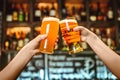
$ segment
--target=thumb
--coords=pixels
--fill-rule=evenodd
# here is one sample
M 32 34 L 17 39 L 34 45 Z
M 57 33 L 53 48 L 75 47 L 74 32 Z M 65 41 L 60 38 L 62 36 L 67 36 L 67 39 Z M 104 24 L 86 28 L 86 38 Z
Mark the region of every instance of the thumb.
M 84 30 L 84 27 L 82 26 L 78 26 L 73 29 L 75 31 Z

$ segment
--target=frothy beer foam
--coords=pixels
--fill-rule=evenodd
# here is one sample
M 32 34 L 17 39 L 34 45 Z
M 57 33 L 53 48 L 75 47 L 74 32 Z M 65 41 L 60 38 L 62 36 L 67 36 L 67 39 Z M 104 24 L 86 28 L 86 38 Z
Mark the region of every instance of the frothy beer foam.
M 45 21 L 58 21 L 59 23 L 59 19 L 54 17 L 46 17 L 43 19 L 43 23 Z
M 66 20 L 62 20 L 59 22 L 60 24 L 68 22 L 72 22 L 77 23 L 77 21 L 73 19 L 64 19 Z

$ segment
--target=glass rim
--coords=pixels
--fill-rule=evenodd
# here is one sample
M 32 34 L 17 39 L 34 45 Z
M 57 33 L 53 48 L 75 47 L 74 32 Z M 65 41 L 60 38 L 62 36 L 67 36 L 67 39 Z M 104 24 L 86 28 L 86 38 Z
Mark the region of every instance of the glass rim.
M 73 18 L 74 19 L 65 18 L 67 19 L 60 20 L 59 22 L 60 24 L 68 22 L 73 22 L 77 23 L 77 20 Z
M 44 17 L 42 21 L 42 22 L 47 21 L 55 21 L 59 22 L 59 18 L 53 17 Z

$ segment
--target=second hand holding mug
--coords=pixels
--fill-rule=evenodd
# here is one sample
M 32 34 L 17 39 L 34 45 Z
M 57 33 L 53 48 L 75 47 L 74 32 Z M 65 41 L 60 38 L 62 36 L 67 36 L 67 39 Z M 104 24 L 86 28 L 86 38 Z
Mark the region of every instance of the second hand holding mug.
M 66 42 L 69 48 L 69 54 L 72 54 L 77 53 L 81 51 L 83 51 L 83 49 L 80 45 L 80 40 L 81 42 L 80 37 L 80 32 L 78 31 L 73 31 L 73 28 L 77 26 L 78 26 L 78 24 L 76 20 L 74 19 L 63 19 L 65 20 L 61 20 L 60 23 L 60 27 L 62 34 L 62 36 Z

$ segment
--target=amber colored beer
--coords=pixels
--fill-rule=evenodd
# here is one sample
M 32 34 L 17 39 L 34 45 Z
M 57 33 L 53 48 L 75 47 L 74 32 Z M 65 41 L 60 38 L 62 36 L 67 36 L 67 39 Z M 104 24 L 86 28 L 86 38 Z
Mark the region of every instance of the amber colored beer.
M 45 17 L 42 22 L 41 28 L 41 32 L 39 33 L 44 34 L 48 34 L 47 38 L 46 39 L 41 41 L 40 44 L 40 52 L 48 54 L 53 54 L 54 52 L 55 42 L 58 36 L 59 26 L 59 19 L 58 18 L 50 17 Z
M 81 42 L 80 37 L 80 32 L 78 31 L 73 31 L 73 28 L 77 26 L 78 26 L 78 24 L 76 20 L 74 19 L 63 19 L 65 20 L 61 20 L 60 23 L 60 27 L 62 34 L 63 37 L 67 44 L 69 48 L 69 54 L 81 52 L 79 51 L 83 51 L 83 49 L 80 45 L 80 40 Z

